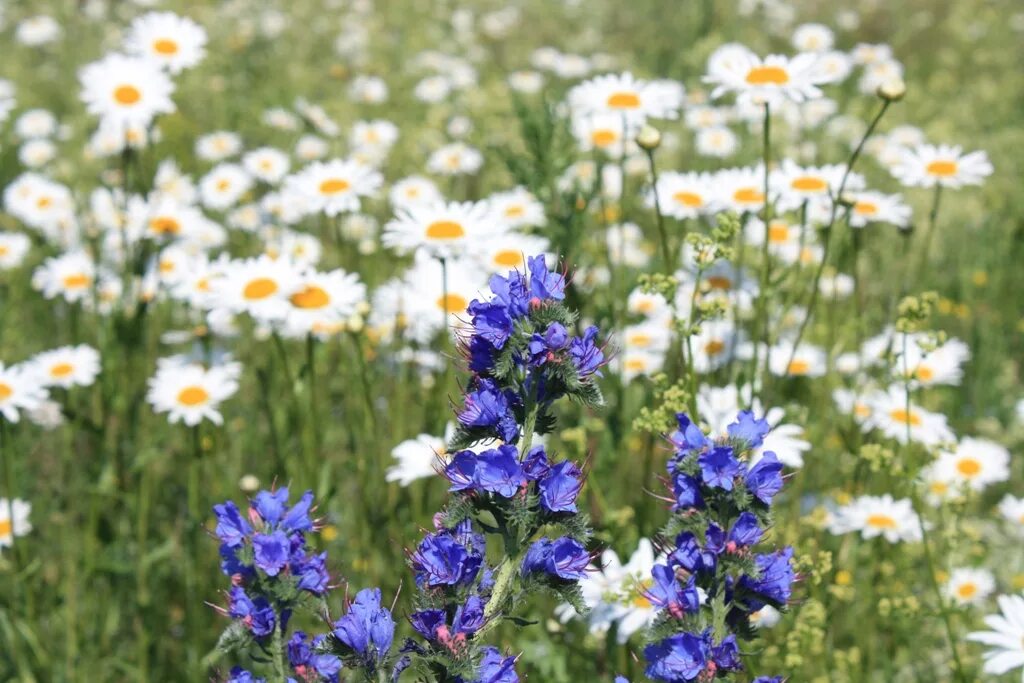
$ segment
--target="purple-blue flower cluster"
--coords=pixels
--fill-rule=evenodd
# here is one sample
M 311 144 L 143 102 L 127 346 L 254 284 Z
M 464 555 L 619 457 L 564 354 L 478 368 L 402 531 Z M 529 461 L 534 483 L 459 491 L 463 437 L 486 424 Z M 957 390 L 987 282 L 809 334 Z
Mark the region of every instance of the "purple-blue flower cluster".
M 791 547 L 760 554 L 755 548 L 769 532 L 771 503 L 783 486 L 782 466 L 773 452 L 766 451 L 753 458 L 771 427 L 746 410 L 728 427 L 726 439 L 710 439 L 686 414 L 677 415 L 678 429 L 667 437 L 675 450 L 667 468 L 674 516 L 661 536 L 674 540 L 666 549 L 667 560 L 653 568 L 653 582 L 645 593 L 660 615 L 650 630 L 653 642 L 644 649 L 647 678 L 668 683 L 686 683 L 723 678 L 742 669 L 737 640 L 751 633 L 750 616 L 766 605 L 783 609 L 790 599 L 795 578 Z M 765 683 L 782 680 L 763 677 L 756 680 Z
M 579 605 L 579 583 L 592 559 L 585 545 L 590 532 L 576 502 L 585 481 L 585 472 L 573 461 L 553 461 L 542 446 L 531 447 L 534 435 L 552 430 L 555 420 L 549 411 L 555 400 L 569 395 L 587 406 L 599 406 L 602 398 L 594 382 L 605 359 L 593 327 L 574 337 L 576 316 L 563 305 L 566 283 L 564 275 L 549 270 L 542 255 L 527 258 L 527 273 L 514 272 L 491 278 L 491 299 L 473 301 L 467 310 L 473 322 L 472 335 L 462 342 L 472 375 L 458 418 L 460 425 L 447 450 L 451 455 L 444 470 L 452 500 L 435 518 L 435 526 L 408 555 L 419 591 L 410 623 L 422 640 L 407 643 L 403 649 L 443 680 L 461 683 L 518 683 L 515 659 L 480 641 L 492 626 L 511 617 L 528 592 L 542 586 Z M 498 565 L 487 564 L 487 545 L 501 539 Z M 477 442 L 498 441 L 486 448 L 472 448 Z
M 467 311 L 472 321 L 472 332 L 462 345 L 473 375 L 458 419 L 464 432 L 455 440 L 467 443 L 485 438 L 496 438 L 511 444 L 524 437 L 521 430 L 529 413 L 538 405 L 540 412 L 535 429 L 547 423 L 546 408 L 561 396 L 570 395 L 590 405 L 600 404 L 601 397 L 593 380 L 605 362 L 604 352 L 597 342 L 597 327 L 589 327 L 578 337 L 571 333 L 577 317 L 563 306 L 566 283 L 564 274 L 549 271 L 542 254 L 527 259 L 527 273 L 512 271 L 507 276 L 495 275 L 490 280 L 491 299 L 471 301 Z
M 274 672 L 289 671 L 288 683 L 337 683 L 343 668 L 362 670 L 375 681 L 375 672 L 383 670 L 389 661 L 395 626 L 390 610 L 382 606 L 379 588 L 360 591 L 344 616 L 332 623 L 330 632 L 312 636 L 299 629 L 287 637 L 289 620 L 296 611 L 306 608 L 324 618 L 324 599 L 331 589 L 326 553 L 316 553 L 307 548 L 307 535 L 319 528 L 313 516 L 313 492 L 306 491 L 294 505 L 290 505 L 287 487 L 271 491 L 261 491 L 253 498 L 245 515 L 231 500 L 213 507 L 217 522 L 215 533 L 221 544 L 222 571 L 231 578 L 232 585 L 227 594 L 227 607 L 219 610 L 233 620 L 221 642 L 231 650 L 251 646 L 263 660 L 270 652 Z M 236 666 L 228 678 L 229 683 L 261 683 L 266 680 Z M 395 671 L 403 669 L 406 661 L 400 658 Z

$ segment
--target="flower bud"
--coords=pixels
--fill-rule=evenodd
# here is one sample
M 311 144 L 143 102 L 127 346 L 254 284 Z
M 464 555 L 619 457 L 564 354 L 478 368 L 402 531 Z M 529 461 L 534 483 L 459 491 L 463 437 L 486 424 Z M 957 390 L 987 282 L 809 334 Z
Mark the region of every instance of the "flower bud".
M 637 144 L 643 149 L 647 151 L 653 151 L 661 144 L 661 133 L 655 128 L 649 125 L 644 125 L 640 130 L 636 137 Z
M 876 91 L 878 96 L 883 99 L 890 102 L 895 102 L 900 100 L 906 95 L 906 84 L 902 79 L 894 78 L 886 81 L 881 84 Z

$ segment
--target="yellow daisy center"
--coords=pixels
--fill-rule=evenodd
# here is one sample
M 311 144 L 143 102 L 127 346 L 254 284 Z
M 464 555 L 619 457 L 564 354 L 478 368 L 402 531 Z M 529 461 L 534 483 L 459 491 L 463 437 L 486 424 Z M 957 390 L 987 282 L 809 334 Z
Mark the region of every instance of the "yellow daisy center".
M 895 519 L 887 514 L 877 513 L 867 517 L 866 522 L 867 526 L 877 529 L 893 529 L 897 528 L 897 523 Z
M 437 306 L 447 313 L 457 312 L 465 310 L 468 305 L 468 301 L 459 294 L 451 293 L 441 297 L 437 300 Z
M 321 194 L 330 195 L 338 194 L 344 192 L 350 188 L 350 183 L 342 179 L 333 178 L 321 182 L 319 186 L 319 190 Z
M 180 404 L 187 406 L 194 406 L 202 404 L 209 400 L 209 394 L 204 388 L 197 386 L 189 386 L 179 392 L 177 399 Z
M 294 294 L 290 297 L 290 301 L 296 308 L 311 309 L 316 309 L 326 307 L 330 302 L 330 297 L 325 290 L 315 285 L 307 285 L 304 289 Z
M 890 412 L 890 416 L 893 420 L 902 424 L 909 424 L 913 426 L 921 426 L 922 421 L 919 415 L 915 412 L 911 411 L 909 412 L 903 409 L 895 409 Z
M 956 593 L 959 598 L 963 600 L 968 600 L 974 597 L 978 592 L 978 588 L 976 584 L 970 582 L 966 582 L 956 587 Z
M 250 300 L 259 300 L 267 298 L 277 292 L 278 286 L 276 282 L 269 278 L 256 278 L 247 283 L 243 291 L 244 298 Z
M 958 165 L 956 161 L 944 160 L 937 160 L 930 163 L 926 167 L 926 172 L 932 176 L 947 177 L 954 176 L 958 171 Z
M 613 131 L 609 129 L 594 130 L 591 136 L 591 141 L 594 146 L 603 148 L 609 146 L 615 142 L 618 138 L 617 134 Z
M 521 251 L 510 249 L 506 249 L 500 251 L 495 254 L 493 260 L 496 265 L 513 268 L 523 265 L 523 255 Z
M 795 375 L 805 375 L 810 369 L 810 365 L 806 360 L 796 359 L 788 364 L 787 369 L 788 374 Z
M 457 222 L 448 220 L 436 221 L 427 226 L 426 233 L 426 237 L 430 239 L 443 240 L 450 240 L 459 239 L 465 236 L 465 230 L 461 224 Z
M 626 369 L 633 371 L 641 371 L 646 369 L 647 365 L 646 361 L 641 358 L 631 358 L 625 362 Z
M 117 87 L 114 91 L 113 95 L 115 100 L 121 105 L 130 106 L 135 104 L 140 101 L 142 95 L 138 88 L 132 85 L 125 84 Z
M 168 216 L 164 216 L 151 219 L 150 224 L 150 229 L 157 234 L 162 234 L 175 235 L 179 233 L 181 229 L 181 225 L 179 221 L 172 217 Z
M 723 352 L 725 348 L 724 342 L 717 340 L 711 340 L 705 344 L 704 349 L 705 353 L 710 356 L 715 356 Z
M 751 85 L 783 85 L 789 82 L 790 78 L 788 72 L 784 69 L 778 66 L 758 66 L 749 70 L 745 78 L 746 82 Z
M 0 401 L 5 400 L 12 396 L 14 392 L 12 388 L 7 383 L 0 382 Z
M 642 333 L 637 333 L 629 337 L 628 342 L 632 345 L 642 347 L 648 346 L 653 341 L 649 335 Z
M 224 192 L 230 188 L 231 184 L 230 180 L 224 178 L 217 181 L 215 187 L 217 191 Z
M 924 366 L 919 366 L 916 370 L 915 374 L 918 379 L 925 382 L 930 381 L 934 378 L 934 373 L 930 367 Z
M 91 284 L 91 278 L 87 275 L 81 273 L 77 273 L 63 277 L 63 283 L 66 289 L 77 289 L 86 287 Z
M 0 538 L 6 538 L 12 536 L 13 526 L 12 521 L 9 519 L 0 519 Z
M 969 457 L 959 459 L 956 466 L 958 472 L 965 477 L 972 478 L 981 473 L 982 469 L 982 465 L 977 459 Z
M 878 205 L 872 202 L 866 201 L 858 201 L 854 206 L 854 212 L 863 215 L 875 215 L 878 213 L 879 209 Z
M 828 183 L 822 177 L 812 176 L 800 176 L 791 182 L 791 188 L 798 191 L 807 192 L 822 192 L 828 189 Z
M 764 200 L 764 194 L 753 187 L 749 187 L 736 190 L 733 195 L 733 199 L 739 203 L 762 203 Z
M 692 208 L 698 208 L 703 206 L 703 198 L 699 195 L 695 193 L 684 191 L 680 191 L 673 194 L 673 199 L 678 203 L 684 206 Z
M 168 38 L 162 38 L 154 41 L 153 46 L 154 51 L 161 55 L 168 56 L 176 54 L 179 50 L 178 42 Z
M 731 290 L 732 286 L 731 279 L 725 276 L 719 276 L 710 276 L 707 278 L 707 282 L 711 289 L 720 290 Z
M 504 212 L 507 218 L 515 218 L 522 217 L 525 213 L 525 208 L 521 205 L 511 205 L 506 208 Z
M 619 91 L 610 95 L 607 100 L 607 107 L 614 109 L 638 109 L 641 105 L 641 100 L 637 93 L 632 91 Z
M 778 244 L 787 242 L 789 238 L 789 225 L 783 222 L 774 222 L 769 225 L 768 236 L 769 242 Z
M 50 375 L 55 378 L 62 378 L 68 376 L 74 371 L 74 367 L 72 364 L 64 362 L 65 363 L 58 363 L 50 368 Z

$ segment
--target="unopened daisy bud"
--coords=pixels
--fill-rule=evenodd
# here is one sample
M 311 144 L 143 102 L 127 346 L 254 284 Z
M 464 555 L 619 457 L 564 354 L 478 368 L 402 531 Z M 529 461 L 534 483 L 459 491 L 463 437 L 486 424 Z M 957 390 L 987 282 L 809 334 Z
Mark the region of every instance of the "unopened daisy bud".
M 838 203 L 843 207 L 848 209 L 852 208 L 856 205 L 857 201 L 856 197 L 852 193 L 844 192 L 838 199 Z
M 906 83 L 901 79 L 895 78 L 884 82 L 879 86 L 876 92 L 879 97 L 890 102 L 895 102 L 900 100 L 906 95 Z
M 652 151 L 658 148 L 662 139 L 660 131 L 649 125 L 644 125 L 640 130 L 636 138 L 637 144 L 643 149 L 647 151 Z
M 346 322 L 347 329 L 351 332 L 358 333 L 362 331 L 364 327 L 364 320 L 362 316 L 358 314 L 352 314 Z
M 260 486 L 260 481 L 254 474 L 247 474 L 242 476 L 238 483 L 239 487 L 243 492 L 250 493 L 256 492 Z
M 362 301 L 357 304 L 356 309 L 358 314 L 364 316 L 370 312 L 371 308 L 370 303 L 366 301 Z

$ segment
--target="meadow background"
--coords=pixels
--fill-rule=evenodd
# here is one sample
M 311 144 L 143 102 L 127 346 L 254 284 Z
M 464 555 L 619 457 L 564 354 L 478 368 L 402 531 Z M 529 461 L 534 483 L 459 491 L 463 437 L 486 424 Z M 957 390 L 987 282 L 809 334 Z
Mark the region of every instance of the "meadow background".
M 380 168 L 387 184 L 411 174 L 431 175 L 449 199 L 477 200 L 590 157 L 565 137 L 530 147 L 534 124 L 580 80 L 547 74 L 540 94 L 511 94 L 506 79 L 542 47 L 599 59 L 588 75 L 628 70 L 642 78 L 671 78 L 699 91 L 708 56 L 723 43 L 740 42 L 760 54 L 792 52 L 790 38 L 796 25 L 817 21 L 834 29 L 841 50 L 862 43 L 888 44 L 905 68 L 906 97 L 891 106 L 879 130 L 911 123 L 931 140 L 987 151 L 995 171 L 981 186 L 945 193 L 927 256 L 918 238 L 933 197 L 927 189 L 906 189 L 917 229 L 909 241 L 890 225 L 866 228 L 860 248 L 865 321 L 857 329 L 849 303 L 824 300 L 806 336 L 825 349 L 849 348 L 890 324 L 910 258 L 916 265 L 909 293 L 938 293 L 929 325 L 967 343 L 971 352 L 958 385 L 930 389 L 924 404 L 947 417 L 954 432 L 997 441 L 1011 451 L 1009 478 L 963 501 L 945 504 L 931 521 L 940 581 L 958 566 L 981 566 L 993 572 L 999 594 L 1024 590 L 1022 535 L 995 510 L 1003 495 L 1023 493 L 1024 416 L 1020 416 L 1024 275 L 1024 160 L 1024 7 L 1012 0 L 808 2 L 410 1 L 48 2 L 2 3 L 0 77 L 13 83 L 15 104 L 0 132 L 0 183 L 5 187 L 26 170 L 12 122 L 25 109 L 52 111 L 61 125 L 56 157 L 38 171 L 69 188 L 83 217 L 96 186 L 148 190 L 159 161 L 173 157 L 183 173 L 198 179 L 214 165 L 194 154 L 196 138 L 214 131 L 235 131 L 250 149 L 268 144 L 290 152 L 302 132 L 268 128 L 261 116 L 269 107 L 293 108 L 297 97 L 322 106 L 343 132 L 326 140 L 330 157 L 348 155 L 347 131 L 357 119 L 388 119 L 400 136 Z M 278 482 L 315 490 L 327 527 L 317 543 L 330 552 L 332 571 L 355 588 L 378 584 L 402 613 L 412 592 L 406 556 L 447 496 L 442 477 L 420 479 L 405 487 L 384 481 L 396 445 L 422 434 L 442 436 L 467 375 L 451 359 L 455 348 L 441 335 L 422 348 L 443 361 L 424 369 L 409 361 L 401 336 L 382 339 L 369 323 L 350 321 L 323 341 L 274 340 L 243 320 L 237 336 L 211 339 L 179 304 L 158 298 L 138 327 L 131 318 L 46 298 L 29 284 L 35 267 L 61 251 L 9 213 L 0 213 L 0 230 L 32 234 L 33 245 L 23 264 L 0 272 L 0 361 L 10 365 L 57 346 L 86 343 L 100 350 L 103 368 L 93 387 L 53 392 L 66 417 L 58 427 L 0 421 L 4 466 L 2 495 L 30 501 L 32 531 L 0 551 L 0 681 L 202 680 L 230 666 L 210 654 L 226 621 L 203 603 L 224 603 L 216 544 L 189 513 Z M 864 454 L 860 430 L 833 404 L 832 390 L 866 381 L 832 371 L 818 378 L 772 378 L 762 395 L 765 405 L 782 407 L 812 445 L 780 501 L 773 534 L 796 548 L 805 577 L 791 611 L 761 636 L 751 660 L 794 681 L 951 680 L 947 639 L 919 545 L 831 534 L 822 521 L 827 510 L 864 493 L 907 493 L 913 476 L 899 455 Z M 592 465 L 582 504 L 595 528 L 594 549 L 612 548 L 624 559 L 664 524 L 666 505 L 652 495 L 668 451 L 658 435 L 633 424 L 644 408 L 656 405 L 657 382 L 645 376 L 626 381 L 613 363 L 601 381 L 608 406 L 597 413 L 566 407 L 547 447 Z M 151 5 L 191 17 L 208 32 L 207 57 L 174 79 L 176 112 L 158 118 L 159 139 L 131 156 L 97 158 L 84 150 L 97 125 L 79 100 L 78 69 L 118 47 L 124 29 Z M 569 233 L 553 223 L 536 229 L 580 276 L 571 300 L 621 347 L 625 302 L 642 273 L 658 272 L 656 216 L 641 200 L 644 173 L 628 177 L 619 211 L 643 231 L 647 262 L 615 265 L 611 278 L 589 287 L 583 276 L 608 265 L 605 221 L 590 210 Z M 537 625 L 497 631 L 494 642 L 522 655 L 520 673 L 547 683 L 642 677 L 637 640 L 619 646 L 613 633 L 590 633 L 584 621 L 558 622 L 549 600 L 530 606 Z M 220 405 L 224 426 L 171 424 L 146 403 L 146 384 L 161 357 L 210 345 L 228 351 L 243 367 L 238 392 Z M 311 218 L 294 228 L 322 237 L 321 267 L 355 271 L 372 292 L 413 262 L 380 245 L 378 231 L 363 242 L 337 233 L 331 220 Z M 755 164 L 762 158 L 760 131 L 734 124 L 740 148 L 726 160 L 699 156 L 682 121 L 657 121 L 679 144 L 656 152 L 659 170 L 704 170 Z M 436 103 L 423 103 L 412 92 L 428 71 L 416 57 L 428 49 L 463 57 L 476 68 L 476 82 Z M 484 154 L 480 172 L 445 178 L 424 171 L 427 155 L 450 140 L 455 115 L 472 122 L 464 140 Z M 954 645 L 979 681 L 981 648 L 962 639 L 995 609 L 994 596 L 978 606 L 951 608 Z M 844 164 L 851 144 L 825 126 L 799 140 L 781 135 L 773 145 L 780 158 L 808 142 L 816 158 Z M 880 99 L 858 92 L 853 79 L 829 90 L 841 113 L 867 120 Z M 50 15 L 62 28 L 56 41 L 33 47 L 16 39 L 18 23 L 34 15 Z M 387 102 L 363 104 L 349 95 L 349 86 L 357 75 L 379 76 L 390 89 Z M 873 158 L 857 165 L 873 186 L 894 193 L 899 185 Z M 260 252 L 253 235 L 230 229 L 224 250 L 237 256 Z M 382 227 L 394 214 L 383 191 L 360 210 Z M 832 254 L 832 264 L 848 272 L 854 247 L 844 236 Z M 512 8 L 516 20 L 489 35 L 487 16 Z M 720 373 L 700 380 L 719 387 L 733 378 Z

